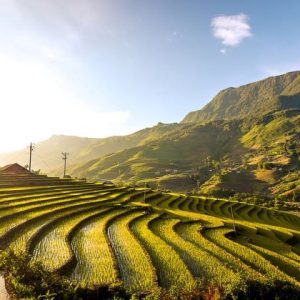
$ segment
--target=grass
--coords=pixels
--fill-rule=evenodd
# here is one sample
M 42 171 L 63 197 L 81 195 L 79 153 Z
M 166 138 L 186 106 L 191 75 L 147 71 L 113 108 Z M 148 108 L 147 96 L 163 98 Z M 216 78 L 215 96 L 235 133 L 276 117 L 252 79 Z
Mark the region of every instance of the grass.
M 44 231 L 40 231 L 41 238 L 38 243 L 34 246 L 33 255 L 33 261 L 42 261 L 44 266 L 49 270 L 52 271 L 60 269 L 70 259 L 73 254 L 70 246 L 67 241 L 66 237 L 73 227 L 86 218 L 87 218 L 96 214 L 100 211 L 104 211 L 106 209 L 101 206 L 94 207 L 70 214 L 54 221 L 52 224 L 48 224 L 48 230 Z
M 290 282 L 295 283 L 295 281 L 286 274 L 274 266 L 267 260 L 265 258 L 258 254 L 250 248 L 235 242 L 225 237 L 225 235 L 233 231 L 227 228 L 212 228 L 208 229 L 203 233 L 207 239 L 216 244 L 237 257 L 247 265 L 263 275 L 268 277 L 272 280 L 281 280 Z
M 160 285 L 166 288 L 175 288 L 188 290 L 192 290 L 195 286 L 195 282 L 192 275 L 184 263 L 174 249 L 170 246 L 154 233 L 153 233 L 149 227 L 149 222 L 158 217 L 159 217 L 159 214 L 153 214 L 149 215 L 146 215 L 139 218 L 132 222 L 131 227 L 134 233 L 139 240 L 144 246 L 146 250 L 149 254 L 157 271 L 158 278 Z
M 133 221 L 137 218 L 144 215 L 144 211 L 130 211 L 111 220 L 107 230 L 112 247 L 117 259 L 121 278 L 124 282 L 125 287 L 130 291 L 142 291 L 149 290 L 154 286 L 157 279 L 156 274 L 151 261 L 129 228 L 129 223 Z
M 221 287 L 229 294 L 234 290 L 241 285 L 242 282 L 240 274 L 236 273 L 230 268 L 222 263 L 217 257 L 213 256 L 202 247 L 197 247 L 194 243 L 182 238 L 182 236 L 178 235 L 174 229 L 175 226 L 180 224 L 180 220 L 159 217 L 153 220 L 152 220 L 149 226 L 154 233 L 162 239 L 175 250 L 191 272 L 195 278 L 199 278 L 202 283 L 211 282 Z
M 109 284 L 113 283 L 119 279 L 119 273 L 113 253 L 106 234 L 106 227 L 108 222 L 113 218 L 125 212 L 124 209 L 113 209 L 91 217 L 80 222 L 77 227 L 71 242 L 71 246 L 74 252 L 77 262 L 76 266 L 71 274 L 71 278 L 79 282 L 82 286 L 86 285 L 87 286 Z
M 69 184 L 65 186 L 22 187 L 0 189 L 0 244 L 3 249 L 12 249 L 20 256 L 27 252 L 33 255 L 31 263 L 40 261 L 45 269 L 51 272 L 56 270 L 78 283 L 81 288 L 121 283 L 129 293 L 150 293 L 160 287 L 168 290 L 178 297 L 192 292 L 198 288 L 210 288 L 224 297 L 235 297 L 239 292 L 246 293 L 251 282 L 263 285 L 275 284 L 277 280 L 295 287 L 300 286 L 300 219 L 295 216 L 254 205 L 214 198 L 191 196 L 148 189 L 87 184 Z M 232 208 L 238 234 L 236 236 L 233 232 Z

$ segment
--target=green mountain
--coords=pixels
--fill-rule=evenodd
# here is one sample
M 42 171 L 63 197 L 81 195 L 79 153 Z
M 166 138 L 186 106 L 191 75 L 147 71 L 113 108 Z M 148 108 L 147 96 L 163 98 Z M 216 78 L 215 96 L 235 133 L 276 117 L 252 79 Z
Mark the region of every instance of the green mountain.
M 200 110 L 189 113 L 182 121 L 183 123 L 194 122 L 207 122 L 213 120 L 226 120 L 239 119 L 251 116 L 261 116 L 270 112 L 283 109 L 294 108 L 300 108 L 300 71 L 297 71 L 278 76 L 272 77 L 236 88 L 229 88 L 221 91 L 205 106 Z
M 153 186 L 176 191 L 189 191 L 220 196 L 234 196 L 239 193 L 245 197 L 256 194 L 263 198 L 274 197 L 290 200 L 300 199 L 300 170 L 299 166 L 300 148 L 300 72 L 293 72 L 283 75 L 269 78 L 237 88 L 230 88 L 222 91 L 208 104 L 202 110 L 188 114 L 181 123 L 167 124 L 160 123 L 153 127 L 144 129 L 130 135 L 96 139 L 62 136 L 53 136 L 49 140 L 36 144 L 33 160 L 33 169 L 39 169 L 52 175 L 61 175 L 63 163 L 61 159 L 61 152 L 70 152 L 68 163 L 68 174 L 77 177 L 84 177 L 94 180 L 112 180 L 116 182 L 129 182 L 133 184 L 148 184 Z M 15 162 L 26 164 L 28 160 L 28 149 L 17 152 L 0 155 L 0 165 Z
M 160 126 L 156 126 L 152 128 L 147 128 L 126 136 L 116 136 L 105 138 L 86 138 L 73 136 L 59 135 L 55 135 L 44 141 L 36 143 L 33 155 L 32 166 L 34 170 L 41 170 L 42 172 L 51 173 L 54 169 L 56 175 L 61 175 L 62 172 L 63 162 L 61 158 L 61 152 L 69 152 L 68 164 L 73 164 L 82 163 L 102 156 L 107 154 L 116 152 L 136 146 L 144 144 L 159 137 L 166 132 L 173 130 L 174 124 L 164 124 L 160 123 Z M 25 148 L 18 151 L 9 152 L 0 154 L 0 165 L 3 166 L 15 162 L 24 165 L 28 164 L 29 158 L 29 149 Z
M 81 165 L 77 165 L 72 168 L 72 173 L 82 176 L 86 175 L 111 179 L 118 177 L 126 179 L 133 179 L 147 178 L 169 173 L 176 174 L 182 171 L 194 170 L 199 165 L 209 157 L 218 158 L 226 153 L 231 153 L 239 145 L 230 143 L 235 136 L 236 140 L 239 133 L 239 122 L 234 122 L 218 121 L 206 125 L 198 124 L 173 124 L 171 130 L 165 132 L 155 139 L 141 145 L 107 155 L 101 157 Z M 164 124 L 159 124 L 151 129 L 155 132 L 162 132 L 161 128 L 168 127 Z
M 173 130 L 164 134 L 160 138 L 144 144 L 98 158 L 84 163 L 71 166 L 70 172 L 75 176 L 96 179 L 122 181 L 143 184 L 145 181 L 152 186 L 179 191 L 197 191 L 202 193 L 229 196 L 237 193 L 258 193 L 266 197 L 273 194 L 288 198 L 294 195 L 300 198 L 299 166 L 300 150 L 300 109 L 289 109 L 268 114 L 262 117 L 242 120 L 222 120 L 205 123 L 189 123 L 173 124 Z M 159 131 L 160 124 L 152 129 Z
M 120 181 L 128 181 L 141 184 L 145 181 L 152 185 L 174 190 L 194 190 L 202 193 L 231 195 L 235 193 L 256 193 L 267 196 L 274 194 L 284 197 L 300 197 L 299 182 L 295 178 L 299 168 L 300 142 L 299 132 L 300 106 L 300 72 L 292 72 L 284 75 L 274 77 L 240 87 L 227 89 L 219 93 L 208 105 L 198 112 L 189 114 L 181 124 L 173 124 L 171 129 L 141 144 L 80 164 L 72 165 L 71 170 L 72 174 L 79 177 Z M 161 132 L 161 124 L 151 128 L 155 132 Z

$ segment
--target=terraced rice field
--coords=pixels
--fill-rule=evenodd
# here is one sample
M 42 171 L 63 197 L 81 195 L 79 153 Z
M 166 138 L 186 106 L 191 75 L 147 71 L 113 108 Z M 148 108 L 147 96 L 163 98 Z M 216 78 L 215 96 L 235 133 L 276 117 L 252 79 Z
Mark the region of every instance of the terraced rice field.
M 0 249 L 13 249 L 16 253 L 30 252 L 33 261 L 41 261 L 46 268 L 78 281 L 80 285 L 92 287 L 96 285 L 109 284 L 122 280 L 128 292 L 148 291 L 158 286 L 168 289 L 189 291 L 206 282 L 221 287 L 225 294 L 230 294 L 233 290 L 242 289 L 246 282 L 253 280 L 263 283 L 281 280 L 300 287 L 300 218 L 295 216 L 260 207 L 237 202 L 199 197 L 189 197 L 182 195 L 142 189 L 100 184 L 89 184 L 81 182 L 65 182 L 64 185 L 52 184 L 40 186 L 30 186 L 0 187 Z M 233 221 L 233 215 L 237 232 L 233 232 Z

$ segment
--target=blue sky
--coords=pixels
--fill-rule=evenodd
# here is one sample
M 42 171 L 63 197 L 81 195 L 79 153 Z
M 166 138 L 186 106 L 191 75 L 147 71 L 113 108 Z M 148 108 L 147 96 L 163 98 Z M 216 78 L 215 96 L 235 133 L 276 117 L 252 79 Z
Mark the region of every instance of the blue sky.
M 53 134 L 63 134 L 96 137 L 125 134 L 154 125 L 158 122 L 179 122 L 188 112 L 201 108 L 221 89 L 232 86 L 237 86 L 270 76 L 300 69 L 300 17 L 300 2 L 296 0 L 285 1 L 231 0 L 207 1 L 147 0 L 43 0 L 0 0 L 0 78 L 2 87 L 0 91 L 1 113 L 0 127 L 7 129 L 0 133 L 3 142 L 0 151 L 12 150 L 47 138 Z

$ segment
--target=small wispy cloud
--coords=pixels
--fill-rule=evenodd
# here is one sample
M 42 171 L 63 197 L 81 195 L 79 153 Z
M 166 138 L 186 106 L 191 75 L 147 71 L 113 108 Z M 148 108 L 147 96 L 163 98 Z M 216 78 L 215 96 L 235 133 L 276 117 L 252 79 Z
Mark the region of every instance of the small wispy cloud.
M 220 50 L 220 54 L 221 52 L 224 56 L 225 55 L 227 51 L 226 48 L 224 48 Z
M 230 47 L 234 47 L 241 43 L 244 39 L 252 36 L 251 27 L 248 22 L 250 18 L 245 14 L 241 13 L 236 15 L 225 15 L 217 16 L 212 19 L 211 24 L 213 32 L 214 37 L 221 40 L 223 45 Z M 226 51 L 222 51 L 220 52 L 224 55 Z
M 166 38 L 166 40 L 170 43 L 181 40 L 184 38 L 183 33 L 182 35 L 179 31 L 173 30 L 175 31 L 170 32 Z

